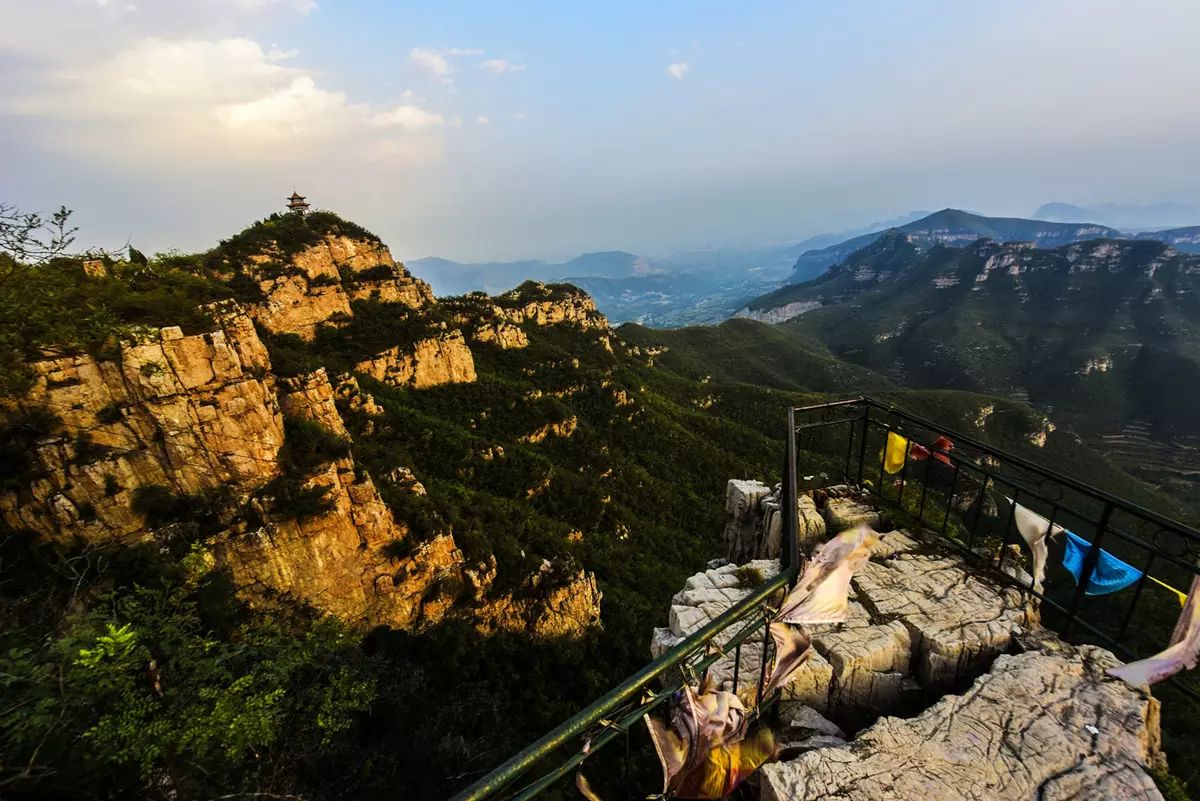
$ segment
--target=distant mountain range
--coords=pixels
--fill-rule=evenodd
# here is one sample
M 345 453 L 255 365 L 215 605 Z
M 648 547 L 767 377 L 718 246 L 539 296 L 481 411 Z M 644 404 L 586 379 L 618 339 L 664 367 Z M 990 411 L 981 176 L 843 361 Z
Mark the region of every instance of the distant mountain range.
M 833 355 L 875 371 L 902 385 L 977 391 L 1029 401 L 1088 436 L 1109 438 L 1114 454 L 1128 456 L 1128 467 L 1167 482 L 1200 471 L 1200 421 L 1193 412 L 1200 388 L 1200 256 L 1177 252 L 1162 242 L 1146 239 L 1092 240 L 1049 248 L 984 239 L 957 248 L 893 228 L 813 281 L 784 288 L 756 303 L 782 304 L 797 312 L 781 327 L 826 346 Z
M 500 292 L 528 280 L 572 283 L 590 292 L 600 309 L 615 323 L 631 321 L 658 328 L 718 322 L 727 318 L 747 300 L 781 285 L 791 273 L 791 267 L 806 243 L 751 249 L 730 248 L 682 252 L 654 260 L 621 251 L 590 252 L 565 262 L 524 261 L 465 264 L 439 258 L 423 258 L 405 262 L 411 273 L 429 282 L 438 295 L 455 295 L 473 291 Z
M 652 327 L 674 327 L 717 323 L 736 314 L 777 323 L 793 315 L 797 308 L 787 307 L 790 286 L 814 279 L 893 228 L 911 236 L 919 244 L 965 245 L 983 237 L 1003 242 L 1023 241 L 1050 248 L 1096 238 L 1156 239 L 1184 252 L 1200 253 L 1200 226 L 1128 233 L 1096 222 L 989 217 L 972 212 L 949 208 L 933 213 L 918 211 L 860 229 L 818 235 L 794 244 L 754 248 L 720 248 L 686 251 L 652 259 L 620 250 L 586 253 L 566 261 L 523 260 L 506 262 L 461 263 L 431 256 L 405 262 L 413 274 L 429 282 L 439 296 L 457 295 L 473 291 L 499 293 L 528 280 L 574 283 L 592 295 L 600 309 L 615 323 L 633 322 Z M 1038 211 L 1070 217 L 1078 207 L 1049 203 Z M 1152 208 L 1182 216 L 1190 208 L 1183 204 L 1160 204 Z M 1200 220 L 1200 209 L 1188 220 Z
M 1120 231 L 1100 225 L 1072 223 L 1056 223 L 1018 218 L 988 217 L 960 210 L 947 208 L 916 220 L 897 226 L 898 230 L 911 235 L 923 243 L 965 244 L 982 237 L 1003 241 L 1031 241 L 1043 247 L 1053 247 L 1085 239 L 1122 236 Z M 793 271 L 792 281 L 801 282 L 815 278 L 856 251 L 880 237 L 885 232 L 878 229 L 823 248 L 806 251 L 799 256 Z
M 419 258 L 405 263 L 413 274 L 429 282 L 438 295 L 457 295 L 472 291 L 499 292 L 509 289 L 527 280 L 534 280 L 546 282 L 562 280 L 568 276 L 591 276 L 605 278 L 621 278 L 644 275 L 654 272 L 654 268 L 642 257 L 622 251 L 604 251 L 583 254 L 566 262 L 549 262 L 537 260 L 525 260 L 506 262 L 462 263 L 436 257 Z
M 1110 203 L 1082 206 L 1059 202 L 1043 204 L 1031 215 L 1037 219 L 1061 222 L 1088 222 L 1106 225 L 1129 231 L 1189 227 L 1200 221 L 1200 203 L 1163 202 L 1145 205 Z
M 438 296 L 455 295 L 476 291 L 498 293 L 528 280 L 573 283 L 591 294 L 602 311 L 615 323 L 634 322 L 656 328 L 716 323 L 730 317 L 745 301 L 781 286 L 791 277 L 793 267 L 802 253 L 927 216 L 928 212 L 915 210 L 909 214 L 850 231 L 820 234 L 795 244 L 752 248 L 715 248 L 684 251 L 652 259 L 621 251 L 589 252 L 565 262 L 523 260 L 507 262 L 462 263 L 436 257 L 418 258 L 404 263 L 413 274 L 429 282 Z

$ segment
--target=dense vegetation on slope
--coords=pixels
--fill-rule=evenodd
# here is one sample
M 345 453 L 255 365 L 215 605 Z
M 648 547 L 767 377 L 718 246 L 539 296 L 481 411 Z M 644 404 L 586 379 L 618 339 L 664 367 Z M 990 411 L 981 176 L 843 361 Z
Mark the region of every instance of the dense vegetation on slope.
M 748 320 L 718 327 L 665 333 L 625 326 L 617 337 L 571 325 L 523 325 L 530 346 L 516 350 L 472 342 L 478 381 L 414 390 L 359 377 L 383 411 L 381 418 L 342 406 L 352 442 L 346 443 L 300 421 L 288 420 L 285 462 L 296 475 L 350 450 L 358 468 L 378 478 L 400 467 L 413 469 L 428 495 L 380 490 L 395 515 L 412 529 L 406 549 L 449 529 L 470 562 L 497 561 L 492 594 L 523 591 L 522 580 L 544 563 L 594 572 L 603 591 L 602 626 L 577 640 L 536 640 L 510 632 L 482 636 L 468 619 L 454 617 L 411 633 L 380 628 L 365 637 L 287 597 L 268 597 L 249 607 L 200 546 L 230 502 L 220 493 L 183 499 L 143 493 L 138 502 L 154 537 L 137 546 L 40 539 L 22 531 L 0 531 L 0 683 L 7 704 L 0 711 L 0 787 L 7 796 L 26 798 L 194 798 L 260 796 L 348 799 L 444 797 L 584 705 L 648 659 L 647 640 L 685 578 L 721 552 L 724 481 L 737 475 L 777 480 L 782 454 L 782 409 L 826 396 L 894 388 L 876 373 L 837 362 L 811 341 Z M 294 252 L 291 218 L 265 221 L 209 254 L 107 262 L 107 277 L 85 279 L 79 262 L 67 260 L 25 272 L 37 284 L 30 319 L 54 319 L 68 302 L 87 312 L 54 328 L 20 328 L 14 341 L 21 356 L 40 348 L 99 349 L 141 325 L 180 324 L 199 300 L 254 295 L 237 262 L 252 244 L 280 255 Z M 486 314 L 490 303 L 513 309 L 530 299 L 568 299 L 571 287 L 531 285 L 491 302 L 469 295 L 421 311 L 369 299 L 355 302 L 353 318 L 319 328 L 313 341 L 264 333 L 276 375 L 346 369 L 364 356 L 439 330 L 453 317 Z M 1042 419 L 1022 405 L 967 394 L 894 391 L 895 403 L 972 431 L 982 406 L 995 407 L 981 438 L 1039 453 L 1027 440 Z M 50 418 L 36 421 L 9 415 L 0 434 L 0 464 L 19 462 L 23 448 L 42 436 L 67 434 Z M 1068 437 L 1051 436 L 1044 454 L 1084 460 L 1097 458 Z M 0 305 L 16 325 L 22 288 L 0 284 Z M 1096 479 L 1127 493 L 1145 489 L 1114 469 Z M 805 471 L 835 473 L 826 456 L 805 453 Z M 355 232 L 339 220 L 309 216 L 321 230 Z
M 1198 460 L 1193 449 L 1200 431 L 1189 405 L 1200 385 L 1200 257 L 1177 253 L 1157 241 L 1097 240 L 1052 250 L 982 240 L 961 249 L 937 245 L 927 249 L 908 235 L 896 231 L 865 247 L 816 281 L 789 286 L 763 300 L 773 306 L 800 301 L 816 307 L 782 324 L 791 332 L 822 342 L 838 357 L 877 371 L 904 386 L 962 389 L 1026 399 L 1095 441 L 1100 437 L 1125 466 L 1186 496 Z
M 24 531 L 5 531 L 0 593 L 5 696 L 0 751 L 6 792 L 25 797 L 171 796 L 190 799 L 238 791 L 323 798 L 441 797 L 579 707 L 646 660 L 648 635 L 684 578 L 721 550 L 721 498 L 727 477 L 776 475 L 781 457 L 778 408 L 804 398 L 769 389 L 693 381 L 647 364 L 649 358 L 600 333 L 566 325 L 526 327 L 531 345 L 518 351 L 474 344 L 479 382 L 411 391 L 361 378 L 385 413 L 381 421 L 344 409 L 358 465 L 378 477 L 395 467 L 410 467 L 429 490 L 427 497 L 384 492 L 397 517 L 412 526 L 413 543 L 450 528 L 470 561 L 497 560 L 493 593 L 511 592 L 543 562 L 594 571 L 604 593 L 602 628 L 577 641 L 535 641 L 514 634 L 479 635 L 469 621 L 453 619 L 421 632 L 377 631 L 360 644 L 344 629 L 285 597 L 252 609 L 234 597 L 230 583 L 195 544 L 219 530 L 230 499 L 140 494 L 138 508 L 156 534 L 143 546 L 41 540 Z M 203 331 L 207 318 L 190 318 L 196 303 L 240 295 L 238 260 L 248 244 L 285 253 L 288 221 L 267 220 L 209 254 L 105 261 L 106 275 L 87 277 L 77 259 L 21 270 L 40 287 L 32 296 L 13 283 L 4 287 L 7 322 L 17 324 L 19 303 L 32 300 L 30 320 L 61 318 L 65 303 L 88 311 L 53 328 L 17 327 L 13 387 L 21 388 L 21 358 L 45 347 L 63 351 L 102 349 L 148 325 L 188 323 Z M 264 332 L 277 374 L 344 369 L 363 356 L 441 329 L 447 314 L 468 314 L 488 305 L 467 297 L 421 313 L 370 299 L 355 303 L 353 319 L 320 329 L 312 342 Z M 4 428 L 4 459 L 18 459 L 29 437 L 72 435 L 49 415 L 40 425 L 9 415 Z M 330 443 L 296 421 L 288 422 L 288 462 L 331 458 Z M 531 286 L 495 301 L 502 307 L 569 296 L 571 288 Z M 538 439 L 539 429 L 569 422 L 575 427 Z

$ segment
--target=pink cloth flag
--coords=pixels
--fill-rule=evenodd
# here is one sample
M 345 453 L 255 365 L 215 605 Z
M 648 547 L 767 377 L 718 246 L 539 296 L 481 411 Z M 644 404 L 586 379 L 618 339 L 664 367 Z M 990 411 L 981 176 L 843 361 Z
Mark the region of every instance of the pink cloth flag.
M 1151 657 L 1109 669 L 1107 674 L 1121 679 L 1134 686 L 1150 685 L 1168 678 L 1181 671 L 1194 668 L 1200 660 L 1200 575 L 1194 577 L 1185 603 L 1167 648 Z
M 776 653 L 771 672 L 761 694 L 765 698 L 786 683 L 811 655 L 811 641 L 802 626 L 841 622 L 845 620 L 849 609 L 848 597 L 852 575 L 869 559 L 871 548 L 879 541 L 874 532 L 865 525 L 843 532 L 820 546 L 814 553 L 794 587 L 784 599 L 779 610 L 769 624 L 769 633 L 776 646 Z

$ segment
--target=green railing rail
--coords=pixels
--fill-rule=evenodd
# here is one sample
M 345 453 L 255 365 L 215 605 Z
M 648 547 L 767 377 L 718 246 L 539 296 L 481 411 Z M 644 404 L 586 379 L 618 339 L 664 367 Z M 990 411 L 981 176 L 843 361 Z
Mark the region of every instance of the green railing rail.
M 586 753 L 581 750 L 553 769 L 519 790 L 504 797 L 517 801 L 532 798 L 581 764 L 592 754 L 640 720 L 682 686 L 681 681 L 650 693 L 650 699 L 621 714 L 624 708 L 647 694 L 652 683 L 676 668 L 688 667 L 693 674 L 701 673 L 723 656 L 720 652 L 710 654 L 694 663 L 689 662 L 725 630 L 751 617 L 759 617 L 724 643 L 724 649 L 737 648 L 737 664 L 740 669 L 740 643 L 759 629 L 765 629 L 766 618 L 762 606 L 772 595 L 793 583 L 798 574 L 800 556 L 797 536 L 796 461 L 793 409 L 788 409 L 784 472 L 784 541 L 788 545 L 782 557 L 781 571 L 704 627 L 623 681 L 606 694 L 453 797 L 453 801 L 478 801 L 500 797 L 510 785 L 559 748 L 616 715 L 617 719 L 606 726 L 592 738 Z M 764 669 L 767 651 L 764 637 L 760 669 Z
M 454 801 L 478 801 L 495 797 L 544 758 L 569 741 L 584 734 L 627 704 L 638 699 L 655 680 L 677 667 L 682 667 L 711 641 L 728 628 L 760 612 L 761 605 L 776 592 L 789 584 L 796 575 L 796 568 L 786 568 L 703 628 L 631 676 L 576 715 L 539 739 L 454 797 Z M 670 687 L 654 694 L 652 698 L 619 718 L 593 739 L 588 753 L 580 752 L 531 784 L 510 796 L 514 800 L 531 798 L 583 762 L 592 753 L 642 718 L 653 708 L 668 698 L 676 687 Z M 735 646 L 764 625 L 761 618 L 753 621 L 724 644 L 726 648 Z M 722 653 L 714 653 L 689 666 L 692 672 L 701 672 L 722 657 Z
M 663 703 L 684 683 L 734 651 L 734 685 L 741 665 L 741 643 L 756 631 L 763 629 L 759 687 L 768 661 L 767 601 L 797 578 L 802 560 L 797 532 L 797 455 L 801 441 L 846 438 L 835 459 L 844 462 L 842 481 L 858 485 L 860 490 L 938 537 L 943 544 L 1003 582 L 1017 586 L 1040 603 L 1043 613 L 1058 613 L 1060 637 L 1076 626 L 1087 632 L 1081 637 L 1109 648 L 1126 659 L 1148 656 L 1126 640 L 1142 619 L 1134 617 L 1148 572 L 1157 564 L 1178 572 L 1181 582 L 1200 572 L 1200 531 L 1078 480 L 1038 465 L 1006 450 L 866 396 L 788 409 L 782 490 L 783 532 L 781 571 L 717 618 L 632 675 L 597 700 L 453 797 L 453 801 L 526 801 L 547 789 Z M 1013 509 L 984 514 L 987 498 L 1006 497 L 1045 512 L 1051 523 L 1071 524 L 1080 533 L 1090 534 L 1090 544 L 1078 582 L 1068 598 L 1056 598 L 999 570 L 976 550 L 985 516 L 1004 546 L 1015 541 Z M 1108 607 L 1085 609 L 1085 592 L 1099 558 L 1102 537 L 1144 554 L 1143 576 L 1117 623 Z M 922 465 L 911 464 L 907 447 L 898 477 L 884 470 L 885 442 L 892 433 L 936 455 L 937 477 L 934 458 L 926 457 Z M 574 739 L 583 745 L 533 780 L 513 790 L 516 782 Z M 712 653 L 712 642 L 728 629 L 742 622 L 747 624 Z M 651 685 L 678 667 L 682 676 L 654 689 Z M 910 485 L 919 498 L 907 508 L 902 501 Z M 970 502 L 966 508 L 952 508 L 954 499 L 966 493 Z M 1187 697 L 1200 700 L 1193 688 L 1172 682 Z M 936 444 L 940 436 L 950 437 L 954 446 L 945 450 Z M 768 699 L 759 698 L 755 713 L 769 707 Z M 947 531 L 952 517 L 957 520 L 956 531 Z M 798 415 L 816 419 L 797 424 Z M 630 771 L 626 748 L 626 776 Z

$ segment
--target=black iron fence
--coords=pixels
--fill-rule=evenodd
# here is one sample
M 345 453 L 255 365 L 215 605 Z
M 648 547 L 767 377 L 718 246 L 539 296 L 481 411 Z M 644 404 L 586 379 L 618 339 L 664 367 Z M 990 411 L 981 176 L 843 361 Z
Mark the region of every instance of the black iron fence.
M 760 679 L 770 658 L 766 625 L 769 602 L 796 579 L 802 558 L 797 537 L 797 494 L 849 483 L 869 494 L 899 524 L 923 529 L 943 548 L 960 553 L 968 563 L 1020 588 L 1039 600 L 1043 623 L 1069 641 L 1098 643 L 1128 660 L 1149 656 L 1166 645 L 1179 611 L 1178 589 L 1185 592 L 1200 569 L 1200 531 L 1067 475 L 929 420 L 868 397 L 789 409 L 782 488 L 784 523 L 781 571 L 721 615 L 555 729 L 455 796 L 455 801 L 533 798 L 565 783 L 585 762 L 606 761 L 604 773 L 627 798 L 658 791 L 651 778 L 638 776 L 631 737 L 643 751 L 650 749 L 642 721 L 683 685 L 720 660 L 733 659 L 734 688 L 749 670 Z M 1016 503 L 1071 532 L 1084 555 L 1077 580 L 1052 553 L 1043 586 L 1035 586 L 1016 526 Z M 1140 571 L 1140 577 L 1123 591 L 1102 595 L 1087 594 L 1094 574 L 1103 558 L 1117 558 Z M 1170 684 L 1184 697 L 1200 703 L 1194 675 Z M 743 643 L 760 636 L 759 658 L 744 666 Z M 770 709 L 772 700 L 759 697 L 755 714 Z

